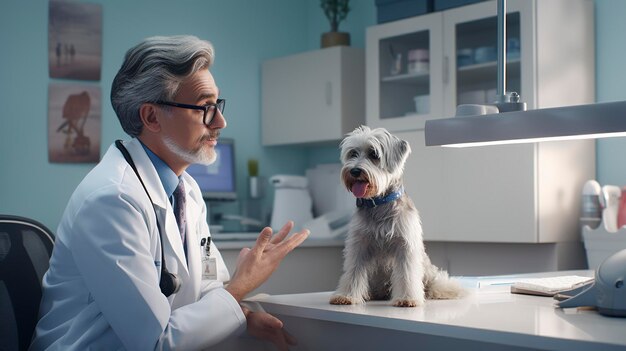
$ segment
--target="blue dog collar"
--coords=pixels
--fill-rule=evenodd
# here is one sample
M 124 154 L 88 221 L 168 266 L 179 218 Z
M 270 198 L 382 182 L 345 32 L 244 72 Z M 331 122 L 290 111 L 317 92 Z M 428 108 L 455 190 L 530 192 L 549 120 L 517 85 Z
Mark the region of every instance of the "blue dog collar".
M 394 201 L 401 197 L 404 191 L 403 186 L 397 191 L 393 192 L 383 197 L 365 198 L 356 198 L 356 206 L 359 207 L 373 208 L 380 205 Z

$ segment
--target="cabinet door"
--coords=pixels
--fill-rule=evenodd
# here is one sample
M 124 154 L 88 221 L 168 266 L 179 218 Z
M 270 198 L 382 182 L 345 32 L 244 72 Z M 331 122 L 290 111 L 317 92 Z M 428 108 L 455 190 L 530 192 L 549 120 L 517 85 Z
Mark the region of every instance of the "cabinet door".
M 384 127 L 392 131 L 423 129 L 425 120 L 442 116 L 442 41 L 442 16 L 440 12 L 375 26 L 367 28 L 366 69 L 366 121 L 370 127 Z
M 341 47 L 314 51 L 264 62 L 262 72 L 263 145 L 275 145 L 334 140 L 338 140 L 342 137 L 341 120 Z
M 410 142 L 413 151 L 407 161 L 404 177 L 407 194 L 412 198 L 421 214 L 425 240 L 437 241 L 533 243 L 538 241 L 537 228 L 536 149 L 536 144 L 510 145 L 499 147 L 483 147 L 460 149 L 424 147 L 424 131 L 419 131 L 396 133 L 401 138 Z
M 444 104 L 444 114 L 449 117 L 454 116 L 458 105 L 463 104 L 481 104 L 496 102 L 497 74 L 497 1 L 488 1 L 443 12 L 444 34 L 444 61 L 449 65 L 444 68 L 444 94 L 446 98 Z M 524 0 L 507 1 L 507 26 L 506 30 L 507 48 L 505 91 L 509 92 L 514 91 L 521 95 L 521 100 L 527 103 L 529 108 L 536 108 L 535 72 L 534 59 L 535 55 L 534 30 L 534 1 Z

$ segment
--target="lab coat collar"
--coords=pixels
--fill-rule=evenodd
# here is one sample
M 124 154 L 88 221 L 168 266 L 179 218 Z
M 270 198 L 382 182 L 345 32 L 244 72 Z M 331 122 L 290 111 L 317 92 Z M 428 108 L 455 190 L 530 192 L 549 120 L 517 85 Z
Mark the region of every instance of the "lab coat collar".
M 138 139 L 134 138 L 129 141 L 124 141 L 123 143 L 131 156 L 155 206 L 166 209 L 169 202 L 162 183 L 158 174 L 152 162 L 141 145 Z
M 162 229 L 163 239 L 168 241 L 170 247 L 176 257 L 178 264 L 183 269 L 178 271 L 178 274 L 189 274 L 186 257 L 184 251 L 179 229 L 175 218 L 172 206 L 169 201 L 157 172 L 138 139 L 134 138 L 129 141 L 123 142 L 133 160 L 140 175 L 153 202 Z M 168 245 L 163 245 L 166 253 Z M 187 218 L 192 217 L 188 213 Z M 171 265 L 168 262 L 168 269 Z M 188 228 L 191 228 L 188 222 Z
M 158 156 L 147 147 L 144 143 L 139 140 L 141 144 L 147 155 L 153 164 L 157 173 L 162 184 L 168 199 L 171 199 L 172 195 L 179 184 L 179 178 L 169 166 Z

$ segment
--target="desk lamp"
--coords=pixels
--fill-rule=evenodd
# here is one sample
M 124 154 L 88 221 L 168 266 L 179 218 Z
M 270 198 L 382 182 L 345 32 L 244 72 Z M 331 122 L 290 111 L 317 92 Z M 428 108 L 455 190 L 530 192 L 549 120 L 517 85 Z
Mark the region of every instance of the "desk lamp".
M 523 143 L 547 141 L 615 137 L 626 136 L 626 101 L 601 103 L 531 110 L 526 111 L 526 103 L 520 102 L 517 93 L 506 94 L 506 0 L 498 0 L 498 25 L 497 90 L 497 100 L 493 105 L 498 108 L 499 113 L 431 120 L 425 122 L 425 146 L 467 147 L 489 145 Z

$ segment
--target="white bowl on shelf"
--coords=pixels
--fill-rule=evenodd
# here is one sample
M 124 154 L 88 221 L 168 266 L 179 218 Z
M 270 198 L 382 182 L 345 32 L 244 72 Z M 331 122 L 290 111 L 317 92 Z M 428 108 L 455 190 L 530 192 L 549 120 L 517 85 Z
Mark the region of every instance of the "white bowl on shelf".
M 428 114 L 430 111 L 430 95 L 418 95 L 414 97 L 415 109 L 416 113 L 419 114 Z

